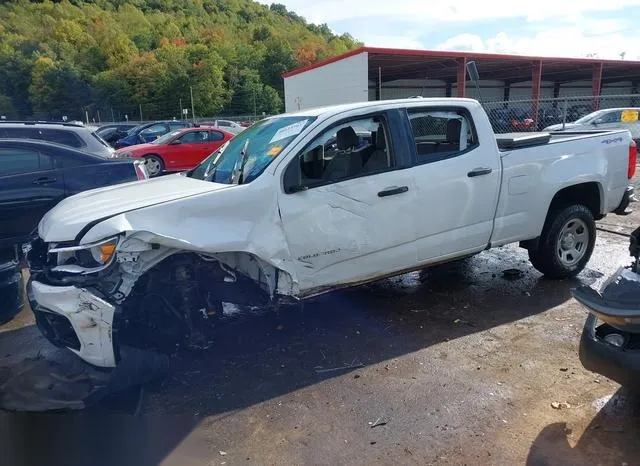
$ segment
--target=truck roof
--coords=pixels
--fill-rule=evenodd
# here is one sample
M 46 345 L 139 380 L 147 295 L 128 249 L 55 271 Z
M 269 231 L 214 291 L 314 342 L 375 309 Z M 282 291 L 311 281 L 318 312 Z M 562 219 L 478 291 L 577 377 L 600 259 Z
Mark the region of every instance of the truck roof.
M 410 98 L 359 102 L 319 107 L 301 110 L 294 112 L 288 113 L 288 115 L 295 116 L 302 116 L 317 117 L 328 114 L 336 114 L 353 110 L 371 107 L 387 106 L 392 107 L 409 103 L 423 103 L 447 106 L 465 104 L 479 105 L 478 101 L 474 99 L 464 98 L 434 98 L 412 97 Z

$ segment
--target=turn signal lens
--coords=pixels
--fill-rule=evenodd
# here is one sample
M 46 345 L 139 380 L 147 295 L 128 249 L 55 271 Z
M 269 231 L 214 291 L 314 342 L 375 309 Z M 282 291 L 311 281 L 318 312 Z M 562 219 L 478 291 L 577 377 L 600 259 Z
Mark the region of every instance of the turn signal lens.
M 100 250 L 100 259 L 103 264 L 109 263 L 111 259 L 116 250 L 116 242 L 108 243 L 99 246 Z

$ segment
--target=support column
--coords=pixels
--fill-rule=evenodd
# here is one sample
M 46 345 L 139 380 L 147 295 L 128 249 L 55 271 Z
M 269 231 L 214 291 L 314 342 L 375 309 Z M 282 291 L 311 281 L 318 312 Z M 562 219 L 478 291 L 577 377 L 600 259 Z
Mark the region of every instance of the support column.
M 533 129 L 536 130 L 538 129 L 538 114 L 540 94 L 542 71 L 542 61 L 535 61 L 532 65 L 532 113 L 531 117 L 534 121 L 533 125 Z
M 503 106 L 507 108 L 507 103 L 510 99 L 510 91 L 511 83 L 510 81 L 506 81 L 504 82 L 503 95 L 503 102 L 504 100 Z
M 599 110 L 600 106 L 600 96 L 602 84 L 603 65 L 602 61 L 598 63 L 594 64 L 592 75 L 592 95 L 594 98 L 592 104 L 592 110 L 594 111 Z
M 452 97 L 452 83 L 449 81 L 447 81 L 445 85 L 445 96 L 448 97 Z
M 458 63 L 457 70 L 457 97 L 466 97 L 466 70 L 467 58 L 466 57 L 462 58 L 457 58 Z

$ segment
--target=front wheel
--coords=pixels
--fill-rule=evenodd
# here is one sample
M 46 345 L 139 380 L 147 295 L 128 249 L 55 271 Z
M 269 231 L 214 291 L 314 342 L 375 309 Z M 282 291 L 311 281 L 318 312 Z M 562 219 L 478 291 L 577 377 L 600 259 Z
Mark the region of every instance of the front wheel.
M 164 164 L 161 158 L 155 155 L 147 155 L 143 157 L 146 170 L 150 177 L 155 177 L 160 175 L 164 170 Z
M 534 267 L 549 278 L 560 279 L 569 278 L 577 275 L 584 269 L 592 254 L 596 239 L 596 226 L 592 212 L 584 206 L 579 204 L 560 207 L 549 214 L 539 241 L 536 248 L 529 249 L 529 258 Z

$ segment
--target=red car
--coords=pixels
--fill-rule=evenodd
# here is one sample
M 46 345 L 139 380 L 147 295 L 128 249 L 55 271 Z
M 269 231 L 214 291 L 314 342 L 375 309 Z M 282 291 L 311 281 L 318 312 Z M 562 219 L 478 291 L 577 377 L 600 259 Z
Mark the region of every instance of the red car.
M 146 168 L 150 177 L 155 177 L 164 172 L 177 172 L 192 169 L 205 158 L 234 136 L 230 133 L 210 126 L 201 126 L 176 130 L 163 136 L 150 143 L 131 146 L 120 149 L 115 152 L 114 157 L 123 158 L 144 158 Z

